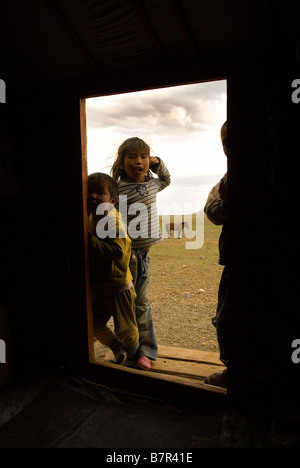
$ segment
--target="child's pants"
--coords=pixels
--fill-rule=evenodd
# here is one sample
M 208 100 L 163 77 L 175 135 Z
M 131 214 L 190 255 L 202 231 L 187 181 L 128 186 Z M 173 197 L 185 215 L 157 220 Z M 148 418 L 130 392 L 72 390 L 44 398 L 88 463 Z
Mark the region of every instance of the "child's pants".
M 135 314 L 135 299 L 136 295 L 133 286 L 129 289 L 121 292 L 97 291 L 96 295 L 93 294 L 93 317 L 94 335 L 103 345 L 107 346 L 114 341 L 117 337 L 119 341 L 123 342 L 125 351 L 129 354 L 135 354 L 138 348 L 139 342 L 139 337 Z M 114 331 L 106 324 L 113 315 L 114 323 Z
M 224 266 L 220 281 L 218 293 L 218 302 L 216 316 L 213 321 L 217 331 L 217 336 L 220 352 L 220 360 L 228 367 L 228 357 L 231 343 L 234 338 L 232 327 L 229 323 L 230 317 L 228 303 L 228 267 Z
M 150 278 L 150 259 L 146 250 L 142 249 L 134 250 L 133 249 L 130 264 L 130 268 L 133 278 L 133 280 L 137 297 L 135 303 L 136 316 L 139 332 L 140 347 L 138 351 L 138 357 L 146 356 L 150 359 L 155 360 L 157 359 L 157 344 L 154 330 L 151 305 L 150 305 L 148 297 L 148 289 Z

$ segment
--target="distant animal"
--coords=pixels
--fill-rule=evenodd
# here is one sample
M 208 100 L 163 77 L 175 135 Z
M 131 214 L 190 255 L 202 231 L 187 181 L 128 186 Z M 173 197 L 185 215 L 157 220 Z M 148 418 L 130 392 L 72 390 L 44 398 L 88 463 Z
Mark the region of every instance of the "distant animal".
M 170 223 L 165 225 L 168 236 L 168 238 L 170 238 L 170 234 L 172 230 L 175 233 L 176 230 L 178 234 L 178 238 L 182 237 L 181 236 L 182 231 L 185 227 L 188 228 L 189 226 L 187 222 L 182 222 L 178 223 Z

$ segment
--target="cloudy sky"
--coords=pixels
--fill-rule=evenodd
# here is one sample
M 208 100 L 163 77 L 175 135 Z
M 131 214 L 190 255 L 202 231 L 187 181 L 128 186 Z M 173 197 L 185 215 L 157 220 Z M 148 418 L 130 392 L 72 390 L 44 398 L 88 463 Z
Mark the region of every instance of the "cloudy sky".
M 165 163 L 171 174 L 172 181 L 170 186 L 158 194 L 158 206 L 161 214 L 178 213 L 190 213 L 203 209 L 209 191 L 227 171 L 227 161 L 222 148 L 220 137 L 220 128 L 226 119 L 227 108 L 226 81 L 212 82 L 181 86 L 117 95 L 86 99 L 87 124 L 88 174 L 99 171 L 109 174 L 119 146 L 127 138 L 137 136 L 146 141 L 152 150 L 151 155 L 159 156 Z

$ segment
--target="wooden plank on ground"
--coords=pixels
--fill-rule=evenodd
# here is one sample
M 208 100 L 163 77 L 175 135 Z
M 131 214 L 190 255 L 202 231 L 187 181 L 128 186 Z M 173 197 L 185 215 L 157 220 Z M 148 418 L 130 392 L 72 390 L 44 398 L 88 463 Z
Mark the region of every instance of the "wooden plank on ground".
M 218 366 L 224 368 L 223 364 L 219 358 L 219 353 L 188 349 L 175 347 L 163 346 L 158 346 L 158 358 L 193 362 L 198 363 L 209 364 L 214 366 Z M 108 350 L 106 354 L 104 359 L 109 361 L 109 360 L 113 359 L 113 354 L 111 350 Z M 217 370 L 221 371 L 222 369 Z
M 187 379 L 202 380 L 211 373 L 220 372 L 224 366 L 220 361 L 217 353 L 199 351 L 180 348 L 176 348 L 161 346 L 158 352 L 158 357 L 156 361 L 152 361 L 152 366 L 151 373 L 165 374 Z M 113 353 L 109 350 L 105 357 L 105 361 L 110 361 L 113 357 Z
M 184 378 L 179 376 L 155 372 L 147 372 L 137 369 L 116 365 L 103 359 L 96 362 L 90 362 L 89 371 L 85 377 L 92 382 L 106 385 L 110 388 L 130 392 L 139 393 L 172 402 L 181 403 L 186 402 L 195 406 L 206 406 L 212 404 L 214 408 L 219 404 L 224 405 L 226 401 L 227 390 L 224 388 L 211 386 L 200 380 Z
M 203 380 L 204 378 L 212 373 L 219 372 L 221 367 L 219 366 L 203 363 L 192 362 L 176 360 L 174 359 L 159 358 L 154 362 L 152 363 L 152 367 L 151 372 L 156 372 L 158 373 L 175 375 L 195 379 L 199 379 Z
M 201 363 L 205 363 L 219 366 L 224 367 L 222 363 L 219 358 L 219 353 L 188 349 L 175 347 L 163 346 L 158 345 L 158 356 L 162 358 L 174 359 L 176 360 L 196 362 Z

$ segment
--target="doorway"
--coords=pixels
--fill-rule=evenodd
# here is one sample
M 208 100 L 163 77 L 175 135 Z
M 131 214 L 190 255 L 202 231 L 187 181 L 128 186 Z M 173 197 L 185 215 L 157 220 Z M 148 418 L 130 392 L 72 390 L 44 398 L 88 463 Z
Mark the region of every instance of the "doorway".
M 137 136 L 147 142 L 152 151 L 152 155 L 160 157 L 171 173 L 171 185 L 158 194 L 158 207 L 163 241 L 151 247 L 151 275 L 149 294 L 156 336 L 164 364 L 175 354 L 185 361 L 196 363 L 206 355 L 211 365 L 219 365 L 216 333 L 211 321 L 216 309 L 218 286 L 222 268 L 218 263 L 218 241 L 221 228 L 210 223 L 204 215 L 203 210 L 209 191 L 221 178 L 227 170 L 227 161 L 222 148 L 220 137 L 220 129 L 227 117 L 227 103 L 226 80 L 193 84 L 86 99 L 87 173 L 102 172 L 109 174 L 119 146 L 127 138 Z M 97 341 L 93 342 L 93 360 L 100 362 L 106 359 L 107 349 Z M 190 221 L 181 233 L 175 230 L 170 233 L 165 229 L 169 222 Z

